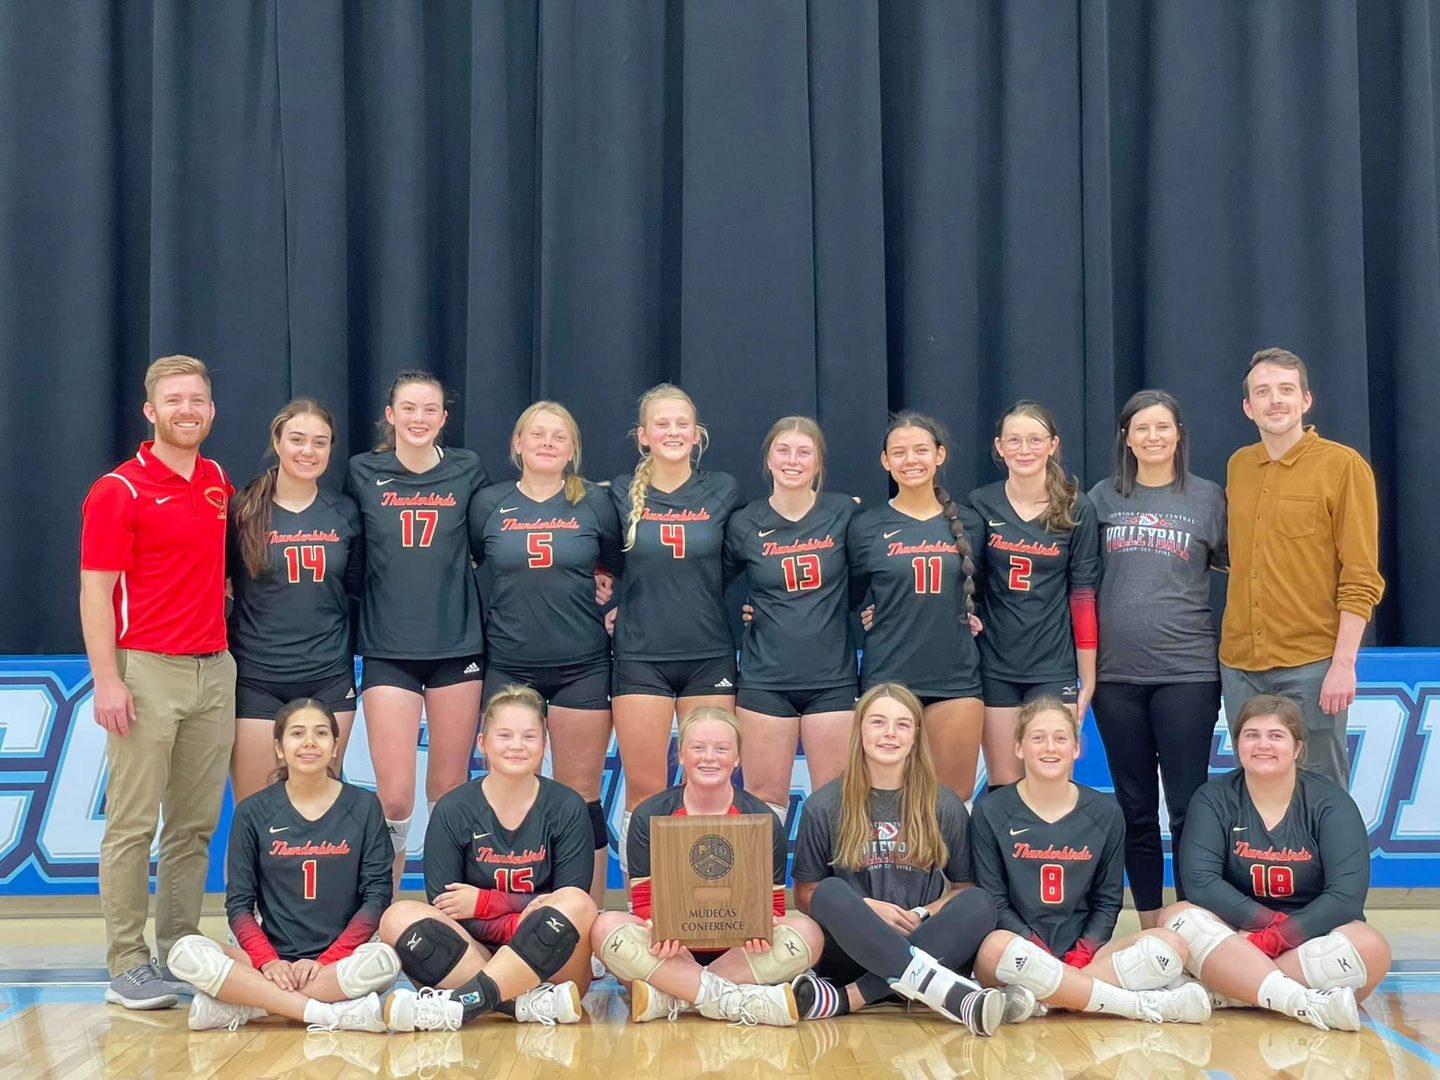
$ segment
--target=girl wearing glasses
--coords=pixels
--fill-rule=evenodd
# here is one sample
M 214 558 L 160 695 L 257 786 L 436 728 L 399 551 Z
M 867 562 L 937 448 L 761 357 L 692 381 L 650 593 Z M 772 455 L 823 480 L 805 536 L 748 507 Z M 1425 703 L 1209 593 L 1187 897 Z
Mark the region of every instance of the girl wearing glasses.
M 978 636 L 983 676 L 984 724 L 982 744 L 991 788 L 1014 782 L 1024 774 L 1023 762 L 1012 751 L 1020 706 L 1041 694 L 1054 694 L 1073 709 L 1077 722 L 1082 721 L 1095 687 L 1097 642 L 1095 592 L 1100 576 L 1098 525 L 1094 506 L 1061 467 L 1059 435 L 1051 412 L 1038 402 L 1022 398 L 999 419 L 993 444 L 994 459 L 1008 470 L 1006 478 L 971 492 L 970 504 L 985 526 L 980 616 L 985 630 Z

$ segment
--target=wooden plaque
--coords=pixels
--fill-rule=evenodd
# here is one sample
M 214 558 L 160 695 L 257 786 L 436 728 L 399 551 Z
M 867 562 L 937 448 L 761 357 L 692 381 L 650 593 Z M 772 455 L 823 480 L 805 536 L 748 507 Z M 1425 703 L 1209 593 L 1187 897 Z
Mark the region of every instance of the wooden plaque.
M 691 949 L 729 948 L 756 938 L 770 940 L 773 927 L 773 865 L 772 828 L 779 827 L 771 813 L 738 815 L 658 816 L 651 819 L 651 880 L 653 940 L 678 940 Z

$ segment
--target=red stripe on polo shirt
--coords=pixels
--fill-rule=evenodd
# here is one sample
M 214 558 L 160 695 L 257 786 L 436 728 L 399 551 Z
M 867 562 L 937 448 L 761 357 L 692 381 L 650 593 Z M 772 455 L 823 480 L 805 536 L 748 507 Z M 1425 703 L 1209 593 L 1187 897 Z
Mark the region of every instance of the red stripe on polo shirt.
M 154 456 L 152 441 L 145 441 L 135 456 L 94 482 L 82 507 L 81 569 L 120 572 L 114 594 L 117 647 L 169 654 L 214 652 L 227 647 L 224 607 L 226 514 L 234 489 L 220 465 L 200 456 L 188 482 Z

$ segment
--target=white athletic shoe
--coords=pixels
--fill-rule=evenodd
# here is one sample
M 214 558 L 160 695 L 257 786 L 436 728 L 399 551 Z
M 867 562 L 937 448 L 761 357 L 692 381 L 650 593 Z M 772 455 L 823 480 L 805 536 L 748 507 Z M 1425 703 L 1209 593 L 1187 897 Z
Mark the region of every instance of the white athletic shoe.
M 581 997 L 577 986 L 574 982 L 569 981 L 558 984 L 543 983 L 531 990 L 521 994 L 515 1000 L 515 1020 L 524 1023 L 538 1023 L 548 1026 L 577 1023 L 582 1018 Z
M 708 971 L 702 971 L 702 993 L 706 1000 L 698 1005 L 701 1014 L 711 1019 L 723 1019 L 748 1026 L 763 1024 L 774 1026 L 793 1026 L 798 1023 L 799 1017 L 793 991 L 788 983 L 777 985 L 735 984 Z
M 266 1016 L 266 1010 L 256 1007 L 231 1004 L 220 1001 L 202 992 L 194 995 L 188 1017 L 189 1030 L 197 1031 L 224 1028 L 234 1031 L 249 1021 Z
M 1009 1024 L 1021 1023 L 1033 1017 L 1045 1016 L 1048 1012 L 1048 1006 L 1038 1001 L 1033 992 L 1025 987 L 1013 984 L 1003 987 L 1005 1002 L 1003 1022 Z
M 389 1074 L 394 1077 L 407 1077 L 416 1075 L 429 1078 L 442 1070 L 461 1067 L 463 1060 L 462 1035 L 450 1032 L 420 1035 L 411 1040 L 385 1040 L 389 1055 L 387 1062 Z
M 655 987 L 644 980 L 636 979 L 631 982 L 631 1021 L 638 1023 L 664 1018 L 674 1022 L 681 1013 L 694 1011 L 694 1005 Z
M 1307 1008 L 1297 1017 L 1322 1030 L 1360 1031 L 1359 1012 L 1352 987 L 1340 987 L 1327 990 L 1306 990 Z
M 1203 1023 L 1211 1015 L 1211 1004 L 1208 991 L 1197 981 L 1171 989 L 1136 991 L 1144 1014 L 1143 1019 L 1153 1022 Z
M 597 955 L 592 954 L 591 959 L 592 981 L 597 981 L 606 977 L 609 973 L 604 964 Z
M 322 1018 L 308 1025 L 310 1031 L 336 1030 L 384 1033 L 387 1029 L 380 1000 L 374 992 L 363 997 L 332 1003 L 314 1003 L 320 1006 L 319 1014 Z
M 426 987 L 418 991 L 401 988 L 391 992 L 384 1003 L 383 1022 L 392 1031 L 460 1030 L 463 1019 L 463 1007 L 459 1001 L 452 1000 L 450 990 L 438 990 Z
M 307 1033 L 302 1049 L 307 1061 L 322 1061 L 328 1058 L 340 1058 L 349 1065 L 377 1075 L 383 1063 L 385 1044 L 383 1040 L 362 1039 L 356 1032 L 321 1030 Z

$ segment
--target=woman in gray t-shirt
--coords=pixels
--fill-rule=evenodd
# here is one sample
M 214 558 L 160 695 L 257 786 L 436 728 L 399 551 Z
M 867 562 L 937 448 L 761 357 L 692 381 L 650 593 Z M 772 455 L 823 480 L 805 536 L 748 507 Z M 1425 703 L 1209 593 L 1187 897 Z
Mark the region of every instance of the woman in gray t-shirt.
M 1179 852 L 1186 808 L 1192 795 L 1207 780 L 1211 741 L 1221 705 L 1216 636 L 1209 601 L 1209 571 L 1228 567 L 1225 494 L 1221 486 L 1187 472 L 1188 436 L 1176 398 L 1162 390 L 1142 390 L 1128 400 L 1117 419 L 1114 474 L 1089 492 L 1100 522 L 1103 577 L 1098 596 L 1098 680 L 1092 704 L 1126 825 L 1126 871 L 1142 928 L 1157 926 L 1162 900 L 1164 860 L 1159 828 L 1157 772 L 1163 778 L 1174 853 Z

